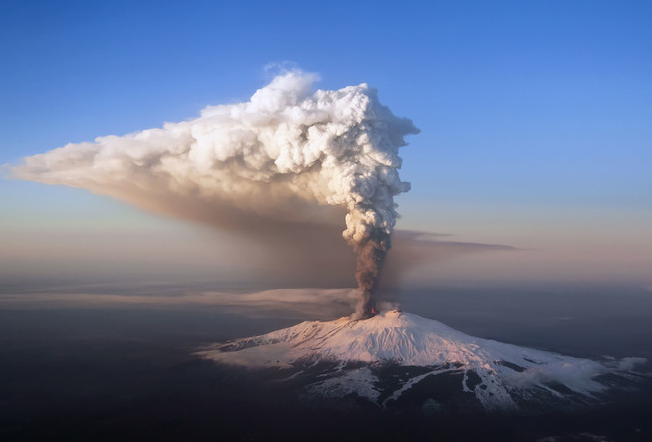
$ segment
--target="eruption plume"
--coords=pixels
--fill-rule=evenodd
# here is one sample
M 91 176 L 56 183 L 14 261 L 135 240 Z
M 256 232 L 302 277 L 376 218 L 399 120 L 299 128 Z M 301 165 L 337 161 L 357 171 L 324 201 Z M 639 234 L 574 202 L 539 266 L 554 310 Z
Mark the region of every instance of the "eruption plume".
M 401 163 L 398 148 L 405 145 L 404 136 L 420 132 L 409 119 L 395 117 L 388 108 L 379 103 L 375 90 L 363 84 L 333 91 L 311 90 L 317 75 L 293 71 L 278 76 L 254 94 L 248 102 L 206 107 L 196 119 L 122 136 L 102 136 L 91 142 L 72 144 L 41 154 L 25 158 L 25 164 L 11 168 L 11 176 L 22 179 L 83 188 L 120 199 L 150 211 L 206 222 L 219 227 L 254 235 L 264 232 L 291 234 L 301 226 L 331 225 L 346 212 L 343 236 L 357 255 L 357 277 L 362 299 L 357 310 L 358 317 L 369 317 L 375 305 L 374 290 L 386 255 L 397 216 L 393 196 L 409 190 L 409 184 L 400 180 L 398 173 Z

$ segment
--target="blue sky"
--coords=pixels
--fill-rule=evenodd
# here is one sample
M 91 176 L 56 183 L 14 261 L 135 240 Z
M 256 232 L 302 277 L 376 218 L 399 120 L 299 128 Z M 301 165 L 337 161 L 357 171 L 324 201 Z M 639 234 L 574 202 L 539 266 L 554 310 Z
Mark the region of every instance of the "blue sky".
M 65 1 L 5 1 L 0 8 L 0 165 L 74 142 L 89 141 L 100 135 L 123 134 L 190 118 L 206 105 L 243 101 L 271 78 L 267 64 L 289 62 L 321 76 L 320 88 L 332 89 L 365 82 L 378 89 L 380 100 L 397 115 L 409 117 L 423 131 L 402 152 L 404 166 L 400 176 L 413 184 L 411 192 L 396 199 L 403 217 L 398 227 L 453 234 L 461 241 L 496 243 L 551 251 L 521 266 L 532 270 L 561 256 L 571 257 L 578 269 L 572 278 L 584 278 L 611 268 L 613 278 L 638 278 L 644 284 L 652 253 L 649 225 L 652 221 L 652 23 L 652 4 L 645 1 L 473 1 L 375 2 Z M 0 235 L 22 252 L 21 266 L 53 261 L 39 254 L 46 238 L 53 238 L 50 253 L 65 242 L 62 231 L 104 238 L 106 244 L 125 234 L 141 234 L 155 244 L 157 232 L 189 232 L 187 226 L 148 215 L 114 201 L 79 190 L 3 179 L 0 183 Z M 442 267 L 441 276 L 460 275 L 472 268 L 488 278 L 505 276 L 515 263 L 497 256 L 456 268 Z M 18 262 L 7 251 L 0 262 Z M 78 252 L 80 261 L 93 254 Z

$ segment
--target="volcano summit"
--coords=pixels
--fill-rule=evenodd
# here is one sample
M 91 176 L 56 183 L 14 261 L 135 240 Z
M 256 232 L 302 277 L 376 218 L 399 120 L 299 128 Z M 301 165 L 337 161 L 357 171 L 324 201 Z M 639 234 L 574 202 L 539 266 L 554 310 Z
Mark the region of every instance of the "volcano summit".
M 424 405 L 444 410 L 454 403 L 457 408 L 483 408 L 488 411 L 495 410 L 537 409 L 564 406 L 570 407 L 595 404 L 607 399 L 610 389 L 634 382 L 643 375 L 632 370 L 634 366 L 645 361 L 641 358 L 607 359 L 601 362 L 587 359 L 581 359 L 470 336 L 434 320 L 424 318 L 414 314 L 393 310 L 362 320 L 353 320 L 347 317 L 328 322 L 307 322 L 259 336 L 241 339 L 204 348 L 199 354 L 220 363 L 257 368 L 277 368 L 287 380 L 303 379 L 302 386 L 309 395 L 338 398 L 346 397 L 366 400 L 383 407 L 390 407 L 406 400 L 419 400 Z

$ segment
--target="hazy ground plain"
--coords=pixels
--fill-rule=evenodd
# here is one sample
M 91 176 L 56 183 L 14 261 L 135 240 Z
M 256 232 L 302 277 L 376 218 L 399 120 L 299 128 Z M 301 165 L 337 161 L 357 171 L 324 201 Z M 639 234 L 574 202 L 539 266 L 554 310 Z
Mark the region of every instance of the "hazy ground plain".
M 624 391 L 603 407 L 570 413 L 536 415 L 434 415 L 418 409 L 384 411 L 368 405 L 345 409 L 327 402 L 305 402 L 287 384 L 265 381 L 274 376 L 264 372 L 249 372 L 216 365 L 191 354 L 201 345 L 268 332 L 306 320 L 325 320 L 348 314 L 348 306 L 316 303 L 311 306 L 220 304 L 141 302 L 146 297 L 170 297 L 180 299 L 189 293 L 211 289 L 240 294 L 259 291 L 262 287 L 223 285 L 216 283 L 113 283 L 73 284 L 55 281 L 26 284 L 19 281 L 4 287 L 0 300 L 1 368 L 0 426 L 3 440 L 331 440 L 597 440 L 651 441 L 652 389 L 644 383 L 638 391 Z M 646 288 L 623 285 L 549 284 L 536 286 L 432 286 L 384 293 L 387 300 L 400 302 L 401 309 L 441 321 L 471 335 L 588 358 L 639 356 L 652 359 L 652 295 Z M 93 302 L 108 293 L 126 297 Z M 142 300 L 134 304 L 124 300 L 135 296 Z M 59 301 L 46 301 L 47 296 L 59 297 Z

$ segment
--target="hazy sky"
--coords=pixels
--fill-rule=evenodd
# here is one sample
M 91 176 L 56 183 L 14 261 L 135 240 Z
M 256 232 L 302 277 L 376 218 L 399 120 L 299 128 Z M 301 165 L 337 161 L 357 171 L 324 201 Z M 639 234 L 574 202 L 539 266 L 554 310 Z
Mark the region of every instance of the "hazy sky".
M 410 275 L 416 280 L 540 280 L 555 281 L 614 280 L 652 286 L 652 106 L 652 4 L 646 1 L 532 1 L 316 2 L 126 1 L 5 1 L 0 3 L 0 163 L 18 164 L 23 158 L 74 142 L 92 141 L 99 136 L 133 132 L 195 117 L 204 106 L 245 101 L 272 78 L 268 64 L 295 66 L 320 75 L 319 89 L 336 89 L 365 82 L 378 90 L 379 100 L 397 115 L 411 118 L 421 130 L 400 153 L 404 160 L 400 178 L 413 183 L 411 192 L 396 197 L 402 217 L 396 228 L 449 234 L 445 241 L 504 245 L 522 249 L 477 253 L 463 245 L 447 244 L 431 263 Z M 247 279 L 257 245 L 238 237 L 180 221 L 164 219 L 83 190 L 6 179 L 0 182 L 0 278 L 90 275 L 172 275 Z

